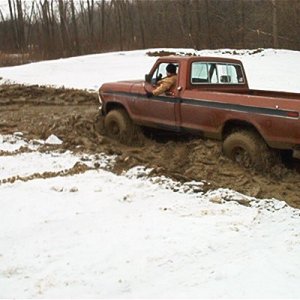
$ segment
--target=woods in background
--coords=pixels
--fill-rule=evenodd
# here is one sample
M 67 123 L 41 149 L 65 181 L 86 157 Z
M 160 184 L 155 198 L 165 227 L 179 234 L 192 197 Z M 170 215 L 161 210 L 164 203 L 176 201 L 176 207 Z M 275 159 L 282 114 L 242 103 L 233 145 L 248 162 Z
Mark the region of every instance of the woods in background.
M 0 10 L 0 52 L 21 53 L 32 56 L 36 59 L 46 59 L 119 50 L 129 50 L 145 48 L 169 47 L 203 49 L 226 48 L 280 48 L 300 50 L 300 0 L 97 0 L 38 0 L 34 1 L 12 0 L 7 0 L 9 11 L 5 13 Z

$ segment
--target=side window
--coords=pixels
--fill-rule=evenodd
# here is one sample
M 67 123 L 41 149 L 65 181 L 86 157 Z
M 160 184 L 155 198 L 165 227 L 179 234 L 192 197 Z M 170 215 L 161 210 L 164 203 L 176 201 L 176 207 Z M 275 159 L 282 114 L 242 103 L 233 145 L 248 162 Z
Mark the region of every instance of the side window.
M 215 63 L 214 63 L 213 63 L 194 62 L 193 64 L 192 62 L 191 75 L 191 83 L 193 84 L 197 84 L 218 83 L 218 71 Z
M 191 77 L 191 83 L 207 83 L 209 82 L 208 73 L 208 64 L 199 62 L 194 62 L 193 64 L 192 62 Z
M 237 83 L 244 84 L 245 82 L 243 73 L 242 69 L 240 65 L 233 65 L 233 68 L 236 69 L 232 72 L 237 75 L 236 76 Z
M 241 66 L 239 65 L 223 64 L 219 64 L 217 65 L 218 69 L 219 79 L 219 83 L 224 84 L 235 84 L 244 83 L 243 75 L 242 73 Z
M 230 64 L 215 63 L 211 62 L 207 63 L 201 62 L 193 62 L 191 68 L 191 82 L 193 85 L 202 84 L 244 84 L 244 79 L 241 67 L 240 65 Z
M 167 76 L 167 73 L 166 68 L 169 63 L 169 62 L 165 63 L 160 63 L 153 73 L 151 83 L 155 85 L 157 82 L 158 81 Z M 172 63 L 176 66 L 177 72 L 178 74 L 178 64 L 174 63 Z
M 232 78 L 231 77 L 228 73 L 227 70 L 228 72 L 228 65 L 226 65 L 218 64 L 217 68 L 218 68 L 219 79 L 219 83 L 231 83 Z
M 214 63 L 208 63 L 209 71 L 209 79 L 210 81 L 208 82 L 215 84 L 219 82 L 218 79 L 218 69 L 216 64 Z

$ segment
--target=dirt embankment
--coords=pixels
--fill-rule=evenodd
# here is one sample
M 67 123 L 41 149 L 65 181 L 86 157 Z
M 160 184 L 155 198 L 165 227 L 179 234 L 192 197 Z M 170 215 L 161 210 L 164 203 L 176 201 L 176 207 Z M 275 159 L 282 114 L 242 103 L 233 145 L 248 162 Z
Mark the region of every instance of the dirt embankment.
M 4 85 L 0 87 L 0 134 L 6 134 L 18 131 L 23 132 L 27 138 L 46 138 L 53 133 L 63 140 L 62 150 L 68 149 L 75 151 L 98 153 L 117 154 L 117 161 L 113 171 L 119 173 L 137 165 L 142 165 L 154 168 L 151 175 L 165 175 L 177 180 L 184 182 L 195 180 L 200 181 L 206 180 L 205 189 L 212 189 L 221 187 L 233 189 L 242 193 L 260 198 L 275 198 L 287 201 L 290 205 L 300 208 L 300 173 L 293 168 L 288 168 L 282 165 L 276 165 L 270 170 L 260 173 L 253 170 L 243 169 L 222 155 L 220 142 L 160 133 L 148 132 L 142 141 L 142 145 L 134 146 L 126 146 L 113 141 L 102 135 L 97 128 L 98 99 L 96 94 L 76 90 L 56 89 L 34 86 Z

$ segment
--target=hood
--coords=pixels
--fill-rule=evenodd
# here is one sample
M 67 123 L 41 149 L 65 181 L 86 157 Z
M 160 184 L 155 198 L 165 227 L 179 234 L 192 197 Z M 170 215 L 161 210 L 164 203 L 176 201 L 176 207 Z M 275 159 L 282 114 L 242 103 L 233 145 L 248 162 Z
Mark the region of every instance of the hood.
M 121 81 L 115 82 L 105 83 L 101 86 L 99 91 L 104 92 L 114 91 L 123 92 L 129 92 L 132 90 L 133 86 L 137 85 L 142 86 L 142 84 L 145 82 L 142 80 L 128 80 L 126 81 Z

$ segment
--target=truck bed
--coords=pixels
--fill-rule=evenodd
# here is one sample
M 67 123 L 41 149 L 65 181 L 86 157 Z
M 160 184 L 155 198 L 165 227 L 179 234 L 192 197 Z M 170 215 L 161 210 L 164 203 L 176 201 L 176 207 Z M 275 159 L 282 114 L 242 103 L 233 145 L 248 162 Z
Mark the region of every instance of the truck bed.
M 300 101 L 300 93 L 283 92 L 275 91 L 256 90 L 251 90 L 251 88 L 248 93 L 249 95 L 258 96 L 268 97 L 277 98 L 282 98 L 295 99 Z

